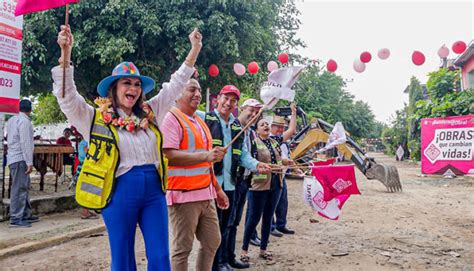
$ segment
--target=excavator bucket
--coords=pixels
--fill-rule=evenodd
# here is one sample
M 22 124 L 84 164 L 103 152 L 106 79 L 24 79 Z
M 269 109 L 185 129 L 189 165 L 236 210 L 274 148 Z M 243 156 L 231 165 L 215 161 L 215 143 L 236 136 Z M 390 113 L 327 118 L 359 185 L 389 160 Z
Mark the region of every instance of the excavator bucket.
M 369 179 L 375 179 L 380 181 L 386 187 L 389 192 L 393 192 L 402 191 L 402 188 L 397 168 L 395 166 L 391 165 L 373 164 L 372 168 L 367 169 L 366 176 Z

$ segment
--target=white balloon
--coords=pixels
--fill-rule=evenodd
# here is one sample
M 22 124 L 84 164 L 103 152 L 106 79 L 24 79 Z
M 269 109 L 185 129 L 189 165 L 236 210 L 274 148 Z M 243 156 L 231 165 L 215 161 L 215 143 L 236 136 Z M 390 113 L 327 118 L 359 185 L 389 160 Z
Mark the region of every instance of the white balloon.
M 366 67 L 365 63 L 364 63 L 358 58 L 357 57 L 354 61 L 353 66 L 354 70 L 359 73 L 361 73 L 365 71 Z
M 386 48 L 383 48 L 379 50 L 377 54 L 379 58 L 383 60 L 387 59 L 390 55 L 390 50 Z
M 239 63 L 235 63 L 233 67 L 234 72 L 239 76 L 241 76 L 245 74 L 246 70 L 245 66 L 243 64 Z
M 439 57 L 442 58 L 446 58 L 449 54 L 450 53 L 449 48 L 444 45 L 443 46 L 439 48 L 438 52 L 437 52 Z
M 270 73 L 271 72 L 276 69 L 278 69 L 278 63 L 274 61 L 269 61 L 267 64 L 267 69 Z

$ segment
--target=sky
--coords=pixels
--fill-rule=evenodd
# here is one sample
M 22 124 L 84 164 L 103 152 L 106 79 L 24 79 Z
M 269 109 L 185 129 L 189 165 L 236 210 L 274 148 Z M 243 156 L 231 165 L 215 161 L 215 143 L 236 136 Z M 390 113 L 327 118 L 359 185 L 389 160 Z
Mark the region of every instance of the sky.
M 367 102 L 373 111 L 377 120 L 388 123 L 396 110 L 403 108 L 403 104 L 408 101 L 408 94 L 403 93 L 412 76 L 417 77 L 422 83 L 426 83 L 428 73 L 437 69 L 441 63 L 436 51 L 444 44 L 450 49 L 449 59 L 458 56 L 451 51 L 451 46 L 455 41 L 462 40 L 467 44 L 474 39 L 474 1 L 388 1 L 384 0 L 374 1 L 298 1 L 296 5 L 301 13 L 299 17 L 301 24 L 296 36 L 306 42 L 307 48 L 291 51 L 313 59 L 322 59 L 324 64 L 330 59 L 334 59 L 338 65 L 336 73 L 346 79 L 347 83 L 346 89 L 358 99 Z M 365 71 L 359 74 L 353 70 L 353 62 L 364 51 L 369 51 L 372 55 L 372 60 L 368 63 Z M 414 50 L 422 51 L 427 59 L 422 66 L 415 66 L 411 61 L 411 56 Z M 381 48 L 388 48 L 392 54 L 385 60 L 380 60 L 377 56 L 377 51 Z

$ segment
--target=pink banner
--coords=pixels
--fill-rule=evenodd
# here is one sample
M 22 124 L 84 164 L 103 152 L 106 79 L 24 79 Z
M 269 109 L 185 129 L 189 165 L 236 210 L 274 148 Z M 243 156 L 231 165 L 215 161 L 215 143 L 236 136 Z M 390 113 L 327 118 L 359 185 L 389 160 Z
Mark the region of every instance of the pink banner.
M 474 115 L 468 115 L 464 116 L 458 116 L 443 118 L 438 118 L 422 119 L 421 124 L 421 151 L 422 173 L 429 174 L 444 174 L 449 170 L 457 175 L 474 174 Z
M 67 4 L 76 3 L 80 1 L 78 0 L 18 0 L 17 5 L 15 11 L 15 16 L 17 16 L 29 13 L 47 10 L 48 9 L 56 8 Z

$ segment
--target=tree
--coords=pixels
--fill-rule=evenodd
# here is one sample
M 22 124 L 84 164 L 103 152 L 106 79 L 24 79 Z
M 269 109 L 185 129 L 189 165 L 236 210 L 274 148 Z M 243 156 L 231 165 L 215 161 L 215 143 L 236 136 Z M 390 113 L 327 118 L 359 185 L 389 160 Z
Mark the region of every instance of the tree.
M 38 101 L 35 105 L 33 109 L 33 125 L 48 124 L 53 124 L 67 121 L 66 118 L 62 112 L 57 101 L 56 97 L 51 93 L 47 93 L 39 96 Z
M 403 110 L 397 110 L 395 114 L 395 118 L 391 122 L 389 127 L 385 129 L 382 133 L 382 139 L 388 153 L 391 154 L 395 154 L 396 150 L 400 145 L 404 148 L 405 152 L 405 157 L 409 157 L 407 145 L 408 138 L 407 137 L 407 111 L 408 107 L 405 103 Z
M 416 105 L 418 101 L 422 101 L 424 99 L 423 92 L 423 88 L 417 78 L 413 76 L 410 81 L 410 85 L 408 86 L 409 96 L 409 102 L 407 108 L 407 146 L 411 155 L 411 158 L 418 160 L 422 157 L 420 151 L 421 147 L 420 143 L 421 137 L 421 132 L 420 121 L 417 117 L 416 113 L 417 109 Z
M 298 12 L 294 2 L 281 0 L 275 1 L 240 2 L 236 1 L 198 1 L 194 2 L 180 1 L 132 0 L 100 0 L 96 1 L 83 1 L 71 6 L 70 22 L 75 38 L 72 60 L 76 63 L 75 78 L 79 91 L 89 99 L 97 96 L 95 88 L 100 79 L 110 74 L 115 65 L 124 60 L 132 60 L 139 68 L 142 74 L 149 75 L 160 83 L 169 80 L 170 74 L 178 68 L 184 60 L 190 45 L 187 36 L 197 26 L 203 33 L 203 48 L 197 63 L 201 85 L 204 89 L 209 86 L 213 92 L 217 92 L 224 84 L 235 84 L 247 93 L 257 90 L 263 76 L 262 72 L 255 76 L 247 75 L 239 78 L 232 72 L 232 66 L 235 62 L 247 63 L 254 60 L 262 65 L 273 58 L 283 49 L 295 48 L 304 45 L 301 40 L 295 37 L 300 22 L 297 18 Z M 25 15 L 23 58 L 23 82 L 30 93 L 38 93 L 50 88 L 50 68 L 56 64 L 60 51 L 56 43 L 57 30 L 64 19 L 64 9 L 57 9 L 44 12 Z M 207 73 L 207 68 L 214 63 L 220 67 L 220 75 L 215 78 L 210 78 Z
M 326 72 L 322 72 L 318 63 L 312 63 L 303 73 L 294 88 L 296 91 L 296 103 L 300 106 L 307 112 L 310 119 L 313 117 L 320 118 L 330 123 L 342 122 L 347 131 L 353 136 L 357 138 L 368 137 L 374 127 L 374 115 L 367 103 L 360 101 L 354 101 L 354 96 L 350 94 L 344 89 L 345 85 L 343 78 L 332 73 Z

